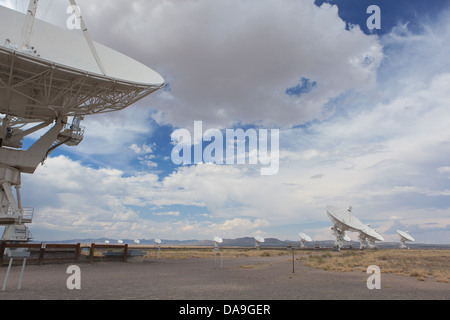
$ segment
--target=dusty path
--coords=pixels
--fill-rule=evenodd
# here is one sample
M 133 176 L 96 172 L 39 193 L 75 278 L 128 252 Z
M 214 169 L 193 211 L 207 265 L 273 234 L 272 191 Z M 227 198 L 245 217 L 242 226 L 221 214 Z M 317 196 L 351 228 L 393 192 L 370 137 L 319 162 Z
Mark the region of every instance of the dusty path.
M 344 272 L 330 272 L 303 266 L 300 261 L 295 261 L 295 273 L 292 273 L 292 261 L 287 255 L 274 257 L 247 257 L 224 259 L 222 270 L 219 261 L 215 264 L 213 259 L 186 259 L 182 260 L 168 259 L 147 260 L 142 263 L 100 262 L 92 264 L 84 263 L 77 264 L 81 269 L 81 290 L 68 290 L 66 283 L 69 276 L 66 272 L 70 264 L 32 265 L 26 267 L 21 290 L 16 290 L 21 269 L 19 265 L 12 268 L 5 292 L 0 292 L 0 300 L 12 299 L 16 300 L 95 299 L 198 300 L 296 300 L 317 299 L 364 300 L 381 299 L 385 300 L 400 299 L 419 299 L 450 300 L 450 284 L 437 282 L 428 278 L 421 282 L 414 277 L 381 273 L 381 290 L 368 290 L 366 283 L 369 274 L 360 271 Z M 7 267 L 2 267 L 0 271 L 0 285 L 3 285 Z

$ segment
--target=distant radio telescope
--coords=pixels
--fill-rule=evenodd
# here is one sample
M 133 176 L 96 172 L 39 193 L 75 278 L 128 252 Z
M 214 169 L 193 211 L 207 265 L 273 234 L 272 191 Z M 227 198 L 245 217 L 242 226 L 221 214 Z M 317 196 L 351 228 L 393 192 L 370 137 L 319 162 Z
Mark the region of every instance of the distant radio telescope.
M 409 248 L 406 245 L 406 241 L 413 242 L 415 242 L 415 239 L 406 231 L 397 230 L 397 232 L 400 237 L 401 248 Z
M 359 236 L 360 244 L 360 248 L 363 249 L 366 247 L 366 241 L 370 248 L 375 248 L 375 241 L 384 241 L 381 235 L 380 235 L 373 229 L 368 225 L 363 224 L 361 221 L 352 214 L 352 206 L 347 209 L 339 209 L 333 206 L 327 206 L 326 211 L 328 216 L 333 223 L 332 231 L 336 239 L 335 246 L 339 251 L 342 247 L 346 236 L 345 232 L 348 231 L 353 232 L 357 232 Z
M 312 240 L 309 236 L 304 233 L 300 232 L 299 235 L 301 242 L 301 247 L 303 248 L 305 247 L 305 243 L 307 242 L 311 242 Z
M 260 247 L 260 244 L 265 242 L 265 239 L 260 235 L 258 235 L 254 237 L 255 241 L 255 246 L 259 251 Z

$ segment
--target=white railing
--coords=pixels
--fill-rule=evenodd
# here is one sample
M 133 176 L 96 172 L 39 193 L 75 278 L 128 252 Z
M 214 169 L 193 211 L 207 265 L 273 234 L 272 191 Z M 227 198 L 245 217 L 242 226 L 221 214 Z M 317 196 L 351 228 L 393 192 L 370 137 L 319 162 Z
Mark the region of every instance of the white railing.
M 7 220 L 15 219 L 17 222 L 22 223 L 31 223 L 34 215 L 34 208 L 29 207 L 25 207 L 20 210 L 20 209 L 15 211 L 10 207 L 9 207 L 6 215 L 2 214 L 0 214 L 0 222 L 1 224 L 1 219 L 9 219 Z

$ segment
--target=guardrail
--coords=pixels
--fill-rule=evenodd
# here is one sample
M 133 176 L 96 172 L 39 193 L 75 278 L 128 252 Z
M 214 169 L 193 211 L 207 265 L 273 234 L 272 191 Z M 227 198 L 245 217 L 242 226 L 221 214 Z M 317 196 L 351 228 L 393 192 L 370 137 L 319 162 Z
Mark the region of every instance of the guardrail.
M 0 220 L 4 220 L 2 222 L 8 224 L 16 222 L 21 223 L 31 223 L 33 218 L 34 212 L 34 208 L 29 207 L 25 207 L 14 212 L 11 206 L 9 206 L 6 212 L 6 214 L 0 214 Z
M 68 261 L 76 263 L 80 262 L 80 258 L 82 255 L 83 250 L 87 249 L 89 255 L 85 255 L 86 259 L 90 263 L 94 263 L 95 251 L 99 249 L 118 249 L 123 251 L 118 255 L 123 262 L 126 262 L 129 254 L 128 249 L 128 244 L 116 244 L 118 245 L 110 244 L 97 244 L 93 243 L 89 245 L 73 244 L 30 243 L 10 243 L 2 241 L 0 244 L 0 267 L 7 263 L 8 258 L 6 249 L 27 248 L 32 254 L 27 260 L 28 262 L 37 264 L 61 262 L 61 261 L 68 262 Z M 63 256 L 62 258 L 57 255 Z
M 40 264 L 44 263 L 45 255 L 46 251 L 49 252 L 49 250 L 54 251 L 65 249 L 73 250 L 73 255 L 70 259 L 65 258 L 64 260 L 78 261 L 80 254 L 81 244 L 57 244 L 35 243 L 8 243 L 2 241 L 0 244 L 0 266 L 3 266 L 6 254 L 5 249 L 11 249 L 24 248 L 34 253 L 34 256 L 38 257 L 33 257 L 28 258 L 28 262 L 36 262 Z M 60 260 L 59 258 L 55 260 Z
M 94 243 L 88 244 L 69 244 L 35 243 L 9 243 L 1 240 L 0 245 L 0 267 L 7 264 L 7 255 L 4 249 L 26 248 L 33 254 L 26 260 L 32 263 L 42 264 L 44 263 L 71 262 L 77 263 L 82 262 L 87 262 L 92 263 L 100 260 L 112 258 L 118 259 L 121 261 L 126 262 L 129 257 L 133 256 L 134 251 L 143 251 L 156 250 L 157 246 L 151 245 L 147 246 L 143 245 L 136 246 L 125 244 L 98 244 Z M 213 246 L 162 246 L 158 249 L 162 251 L 168 251 L 172 250 L 179 251 L 213 250 Z M 269 250 L 278 250 L 283 251 L 290 250 L 290 247 L 268 247 L 260 247 L 260 251 Z M 224 246 L 220 248 L 228 250 L 241 249 L 255 250 L 255 247 Z M 296 251 L 309 250 L 330 250 L 330 248 L 313 248 L 295 248 Z M 115 250 L 110 252 L 103 252 L 99 255 L 95 254 L 100 250 Z M 79 258 L 84 256 L 84 260 Z M 108 253 L 114 253 L 109 256 Z

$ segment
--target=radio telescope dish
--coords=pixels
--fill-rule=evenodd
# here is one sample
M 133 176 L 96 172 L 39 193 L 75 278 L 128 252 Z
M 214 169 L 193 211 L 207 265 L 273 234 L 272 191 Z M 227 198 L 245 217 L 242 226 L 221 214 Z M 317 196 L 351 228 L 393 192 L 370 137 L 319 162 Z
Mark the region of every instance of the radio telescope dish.
M 384 241 L 384 239 L 373 229 L 369 226 L 364 224 L 357 218 L 352 214 L 352 209 L 351 205 L 348 209 L 339 209 L 333 206 L 327 206 L 326 209 L 327 214 L 333 223 L 332 231 L 336 238 L 335 245 L 334 245 L 339 251 L 343 244 L 346 236 L 345 231 L 357 232 L 359 235 L 359 239 L 361 243 L 361 249 L 365 248 L 365 242 L 368 241 L 371 248 L 375 246 L 375 241 Z
M 153 252 L 153 258 L 154 260 L 155 256 L 156 247 L 158 247 L 158 258 L 160 254 L 160 245 L 162 241 L 160 239 L 156 238 L 154 240 L 155 244 Z
M 263 243 L 265 241 L 263 237 L 259 235 L 255 237 L 256 242 Z
M 350 237 L 349 236 L 345 234 L 343 238 L 344 241 L 351 241 Z
M 265 239 L 260 235 L 257 235 L 254 237 L 255 241 L 255 246 L 258 250 L 260 248 L 260 244 L 263 243 L 264 243 Z
M 109 240 L 105 240 L 105 244 L 109 244 L 111 242 Z
M 140 240 L 139 239 L 135 239 L 134 242 L 135 244 L 139 244 L 140 242 Z
M 26 20 L 25 14 L 0 6 L 0 78 L 4 84 L 0 88 L 0 113 L 28 120 L 51 120 L 63 116 L 88 115 L 120 110 L 127 107 L 164 86 L 164 79 L 153 70 L 129 57 L 98 43 L 93 43 L 104 66 L 105 74 L 101 70 L 86 40 L 81 36 L 67 29 L 63 29 L 35 18 L 34 22 L 31 42 L 36 53 L 22 52 L 22 25 L 16 22 Z
M 262 236 L 258 235 L 254 237 L 255 240 L 260 243 L 264 243 L 265 241 L 265 240 Z
M 303 248 L 305 247 L 305 243 L 307 242 L 311 242 L 312 240 L 309 236 L 304 233 L 303 234 L 302 232 L 298 234 L 300 238 L 301 242 L 301 247 Z
M 299 233 L 299 238 L 300 236 L 301 240 L 305 240 L 307 242 L 311 242 L 312 240 L 309 236 L 304 233 Z
M 0 182 L 0 225 L 6 226 L 1 240 L 10 241 L 29 241 L 32 235 L 25 224 L 32 222 L 34 209 L 22 207 L 20 192 L 22 172 L 32 174 L 54 149 L 62 145 L 76 146 L 84 139 L 84 128 L 79 125 L 85 116 L 122 110 L 165 86 L 164 80 L 158 73 L 137 61 L 103 45 L 92 41 L 79 11 L 74 9 L 83 31 L 84 38 L 69 30 L 60 28 L 35 18 L 38 4 L 38 0 L 30 0 L 26 15 L 0 5 Z M 22 149 L 25 137 L 47 127 L 47 132 L 26 150 Z M 13 195 L 13 186 L 17 191 L 17 200 Z M 75 0 L 69 0 L 72 7 L 76 7 Z M 72 117 L 72 126 L 68 121 Z
M 365 226 L 359 219 L 352 215 L 352 208 L 350 207 L 347 209 L 339 209 L 335 207 L 331 206 L 327 206 L 326 211 L 328 216 L 332 221 L 335 226 L 336 227 L 344 231 L 350 231 L 357 232 L 360 230 L 365 228 Z
M 371 226 L 367 225 L 365 228 L 359 231 L 360 249 L 364 249 L 365 247 L 365 242 L 367 241 L 369 248 L 376 248 L 375 241 L 384 241 L 383 237 L 375 230 L 369 227 Z
M 413 242 L 415 242 L 415 239 L 407 232 L 399 230 L 397 230 L 398 235 L 399 233 L 401 245 L 400 247 L 403 248 L 407 248 L 406 243 L 406 241 Z
M 216 236 L 213 238 L 216 244 L 216 245 L 222 243 L 223 242 L 222 238 L 221 238 L 217 236 Z
M 116 241 L 120 244 L 123 244 L 123 241 L 121 240 Z

